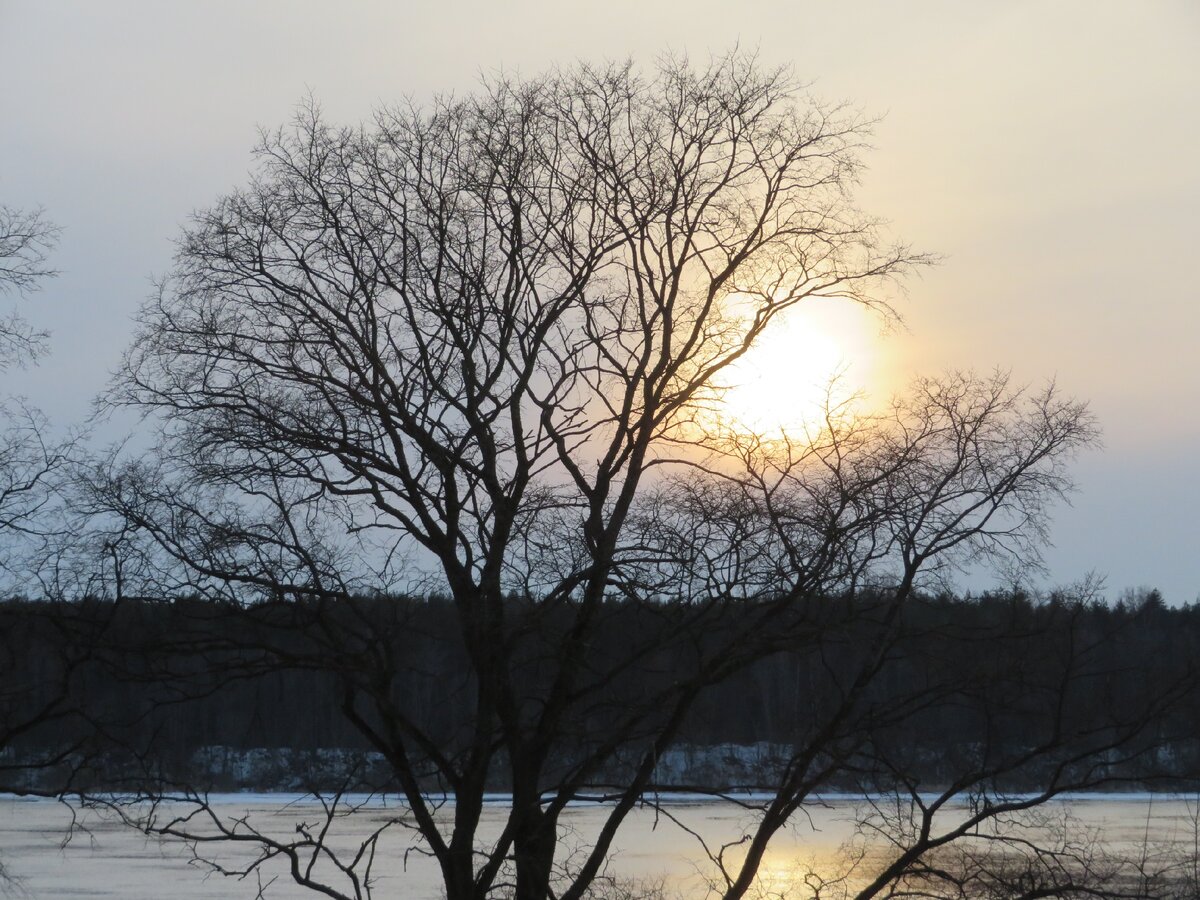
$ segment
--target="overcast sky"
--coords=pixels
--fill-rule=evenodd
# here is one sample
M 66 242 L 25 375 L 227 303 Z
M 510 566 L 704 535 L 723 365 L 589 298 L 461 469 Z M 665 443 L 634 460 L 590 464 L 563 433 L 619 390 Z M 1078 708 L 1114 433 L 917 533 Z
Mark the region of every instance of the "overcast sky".
M 187 215 L 246 179 L 257 126 L 281 124 L 310 90 L 334 120 L 358 122 L 379 102 L 470 89 L 479 73 L 501 68 L 532 75 L 554 63 L 631 57 L 648 62 L 666 49 L 701 57 L 740 44 L 814 82 L 814 93 L 883 115 L 859 197 L 863 208 L 891 220 L 894 233 L 946 260 L 912 283 L 903 310 L 909 330 L 877 343 L 872 368 L 896 380 L 949 368 L 1009 368 L 1021 382 L 1054 377 L 1065 391 L 1089 399 L 1104 427 L 1106 448 L 1081 458 L 1074 507 L 1058 510 L 1049 562 L 1052 582 L 1071 582 L 1092 569 L 1107 576 L 1111 595 L 1130 586 L 1159 586 L 1173 604 L 1200 596 L 1200 223 L 1200 2 L 805 2 L 495 2 L 219 2 L 0 0 L 0 203 L 41 207 L 65 229 L 54 261 L 63 274 L 27 303 L 28 317 L 53 332 L 52 352 L 34 372 L 5 375 L 4 393 L 23 392 L 63 424 L 82 418 L 130 339 L 132 314 L 170 264 L 173 240 Z

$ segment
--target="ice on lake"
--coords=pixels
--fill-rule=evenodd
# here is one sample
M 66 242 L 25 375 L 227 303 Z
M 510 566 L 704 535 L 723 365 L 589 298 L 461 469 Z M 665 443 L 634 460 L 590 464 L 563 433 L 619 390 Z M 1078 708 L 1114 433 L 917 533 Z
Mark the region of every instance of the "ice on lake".
M 5 868 L 11 895 L 35 898 L 124 898 L 130 900 L 254 898 L 260 886 L 256 875 L 243 880 L 218 875 L 198 863 L 180 842 L 148 837 L 92 809 L 78 812 L 80 827 L 63 843 L 73 812 L 59 802 L 0 797 L 0 862 Z M 621 832 L 607 873 L 627 883 L 662 884 L 666 897 L 706 897 L 708 880 L 716 874 L 697 842 L 680 824 L 714 844 L 738 838 L 752 821 L 752 813 L 731 803 L 675 801 L 666 805 L 667 816 L 649 808 L 634 810 Z M 1041 807 L 1054 822 L 1068 816 L 1074 830 L 1098 835 L 1116 851 L 1192 841 L 1196 837 L 1197 805 L 1191 798 L 1140 794 L 1075 797 Z M 803 878 L 814 871 L 828 877 L 845 867 L 844 847 L 855 835 L 855 820 L 864 811 L 862 798 L 834 797 L 805 808 L 788 832 L 774 840 L 759 877 L 768 894 L 807 897 Z M 441 898 L 437 866 L 430 858 L 415 851 L 413 835 L 398 827 L 382 839 L 373 872 L 375 897 Z M 263 832 L 294 833 L 297 823 L 319 819 L 319 807 L 312 802 L 273 795 L 225 795 L 214 799 L 215 810 L 223 817 L 248 816 Z M 609 810 L 601 806 L 577 806 L 564 812 L 562 838 L 564 850 L 581 846 L 598 831 Z M 372 804 L 339 823 L 339 846 L 350 847 L 396 813 L 396 808 Z M 282 863 L 275 861 L 262 869 L 262 882 L 278 877 L 265 894 L 269 898 L 312 898 L 318 895 L 293 885 Z M 481 835 L 497 835 L 507 811 L 499 801 L 485 808 Z M 237 864 L 237 854 L 225 847 L 220 862 Z

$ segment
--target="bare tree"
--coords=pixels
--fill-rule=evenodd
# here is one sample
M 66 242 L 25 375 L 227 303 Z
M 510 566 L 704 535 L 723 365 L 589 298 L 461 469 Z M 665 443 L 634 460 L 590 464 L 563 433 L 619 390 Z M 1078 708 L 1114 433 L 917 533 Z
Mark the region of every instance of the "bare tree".
M 43 414 L 18 398 L 0 401 L 0 419 L 6 424 L 0 435 L 0 534 L 10 540 L 17 534 L 36 530 L 35 521 L 48 502 L 46 486 L 54 473 L 63 468 L 67 446 L 49 441 L 47 423 Z M 46 265 L 48 255 L 57 242 L 59 229 L 48 221 L 40 210 L 24 211 L 0 205 L 0 294 L 13 293 L 20 295 L 37 290 L 43 280 L 57 274 Z M 43 348 L 46 334 L 35 330 L 15 311 L 0 320 L 0 370 L 35 360 Z M 1 566 L 5 555 L 0 555 Z
M 20 616 L 10 617 L 5 609 L 4 638 L 0 643 L 0 790 L 54 794 L 69 781 L 70 764 L 82 747 L 80 724 L 87 718 L 72 699 L 70 685 L 82 660 L 69 654 L 61 659 L 52 658 L 56 651 L 78 641 L 42 640 L 36 629 L 13 627 Z M 60 535 L 58 488 L 79 437 L 54 438 L 45 415 L 21 398 L 0 397 L 0 571 L 6 592 L 26 595 L 33 589 L 26 554 L 38 558 L 34 569 L 45 567 L 47 542 Z M 43 281 L 57 273 L 46 264 L 60 231 L 40 210 L 26 211 L 0 205 L 0 294 L 24 295 L 39 289 Z M 15 310 L 0 320 L 0 370 L 36 361 L 48 335 L 32 327 Z M 31 672 L 17 664 L 16 640 L 32 641 L 46 653 L 41 670 Z M 21 742 L 32 739 L 41 745 L 27 756 L 14 754 Z M 70 625 L 46 616 L 45 629 L 59 634 Z M 29 778 L 54 772 L 64 776 L 56 780 L 47 777 L 47 785 L 37 785 Z
M 221 817 L 191 789 L 136 815 L 141 827 L 206 845 L 219 838 L 259 849 L 240 874 L 282 858 L 297 882 L 333 898 L 370 895 L 370 865 L 388 826 L 405 826 L 439 865 L 448 897 L 583 898 L 597 879 L 624 818 L 657 787 L 656 766 L 707 689 L 763 657 L 855 636 L 850 668 L 827 688 L 734 868 L 722 864 L 724 897 L 745 896 L 771 837 L 834 775 L 884 764 L 870 735 L 930 702 L 936 690 L 893 700 L 885 714 L 872 699 L 923 573 L 972 558 L 1036 561 L 1050 505 L 1070 488 L 1064 465 L 1097 434 L 1086 408 L 1053 390 L 1015 390 L 1004 376 L 955 375 L 925 381 L 883 413 L 836 407 L 809 434 L 772 440 L 720 427 L 721 375 L 790 307 L 834 297 L 892 315 L 888 286 L 929 258 L 881 238 L 879 226 L 850 197 L 871 123 L 850 109 L 815 103 L 788 76 L 735 53 L 699 68 L 669 60 L 646 78 L 630 66 L 578 67 L 528 81 L 492 80 L 475 95 L 380 111 L 367 127 L 331 128 L 310 104 L 290 127 L 262 135 L 255 180 L 199 215 L 184 235 L 173 274 L 141 314 L 139 331 L 108 401 L 158 416 L 161 454 L 95 470 L 78 502 L 116 524 L 104 542 L 125 590 L 183 592 L 264 611 L 288 603 L 320 624 L 305 647 L 259 638 L 253 653 L 220 655 L 223 664 L 323 669 L 342 685 L 341 712 L 387 762 L 405 808 L 347 857 L 331 837 L 346 807 L 341 793 L 329 799 L 324 820 L 282 837 Z M 461 681 L 439 686 L 448 702 L 470 708 L 469 727 L 442 734 L 395 687 L 407 661 L 355 611 L 363 593 L 415 583 L 451 597 L 457 632 L 438 638 L 462 658 Z M 602 831 L 567 863 L 558 842 L 563 809 L 583 796 L 610 802 Z M 511 788 L 512 805 L 499 836 L 485 841 L 479 831 L 485 791 L 497 780 Z M 957 836 L 917 841 L 883 883 L 892 884 Z M 635 640 L 613 636 L 635 616 Z M 1132 721 L 1117 743 L 1141 733 Z
M 47 263 L 48 255 L 57 243 L 59 228 L 47 220 L 41 210 L 28 211 L 0 205 L 0 294 L 9 293 L 24 294 L 38 289 L 42 281 L 57 274 Z M 47 334 L 32 329 L 16 311 L 0 320 L 0 368 L 35 358 L 42 349 Z

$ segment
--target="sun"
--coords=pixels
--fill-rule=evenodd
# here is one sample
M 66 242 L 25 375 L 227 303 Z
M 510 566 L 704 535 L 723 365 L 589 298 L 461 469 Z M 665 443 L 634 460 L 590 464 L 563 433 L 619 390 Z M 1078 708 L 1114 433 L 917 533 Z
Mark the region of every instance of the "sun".
M 861 320 L 856 316 L 833 308 L 833 303 L 822 307 L 797 308 L 781 312 L 746 353 L 722 372 L 716 384 L 720 398 L 716 412 L 722 427 L 767 438 L 807 432 L 822 425 L 827 404 L 843 400 L 858 390 L 863 373 L 872 358 L 863 339 Z

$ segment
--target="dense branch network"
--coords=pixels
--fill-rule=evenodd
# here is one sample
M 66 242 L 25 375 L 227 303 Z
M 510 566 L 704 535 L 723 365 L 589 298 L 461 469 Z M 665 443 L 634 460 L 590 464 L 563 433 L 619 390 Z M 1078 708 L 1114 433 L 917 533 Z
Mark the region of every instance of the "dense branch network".
M 849 109 L 818 105 L 782 73 L 736 53 L 701 67 L 668 60 L 647 78 L 628 65 L 572 68 L 527 81 L 492 80 L 473 96 L 439 99 L 429 109 L 388 108 L 360 128 L 332 128 L 310 103 L 289 127 L 262 135 L 255 180 L 198 215 L 183 237 L 175 270 L 141 314 L 139 332 L 108 402 L 152 412 L 163 425 L 157 457 L 96 467 L 77 504 L 114 525 L 97 533 L 123 591 L 178 591 L 240 603 L 349 604 L 421 569 L 425 585 L 454 603 L 464 671 L 446 690 L 471 709 L 471 727 L 451 736 L 434 733 L 393 689 L 403 661 L 363 631 L 325 624 L 325 639 L 307 655 L 260 646 L 280 666 L 325 667 L 343 688 L 342 712 L 390 765 L 423 848 L 438 860 L 448 897 L 582 898 L 602 870 L 621 822 L 655 785 L 656 766 L 705 690 L 760 659 L 822 642 L 857 622 L 866 631 L 853 668 L 810 723 L 723 896 L 745 896 L 769 839 L 832 773 L 863 762 L 865 703 L 901 634 L 902 611 L 924 572 L 978 557 L 1036 560 L 1049 505 L 1069 488 L 1064 464 L 1097 436 L 1086 408 L 1053 390 L 1019 391 L 1004 377 L 957 374 L 921 382 L 885 412 L 830 410 L 824 428 L 780 442 L 716 431 L 705 412 L 721 401 L 720 373 L 744 355 L 784 311 L 815 298 L 837 297 L 891 315 L 888 285 L 929 258 L 881 238 L 880 227 L 850 197 L 871 123 Z M 566 873 L 556 847 L 561 813 L 571 801 L 600 792 L 613 804 L 604 828 Z M 369 893 L 369 847 L 321 881 L 307 868 L 301 882 L 336 898 Z M 509 818 L 494 842 L 479 841 L 483 793 L 500 772 L 514 797 Z M 310 838 L 279 846 L 259 836 L 265 859 L 326 850 Z M 610 627 L 634 608 L 647 624 L 637 638 L 614 645 Z M 669 658 L 676 669 L 630 694 L 630 676 Z M 158 830 L 206 841 L 185 816 Z M 452 814 L 439 814 L 431 784 L 454 794 Z M 889 884 L 941 845 L 922 844 Z M 921 707 L 926 694 L 897 699 L 892 715 Z M 247 826 L 220 826 L 226 838 L 254 840 Z M 607 715 L 603 734 L 588 727 L 598 709 Z M 608 776 L 616 759 L 628 763 L 618 784 Z

